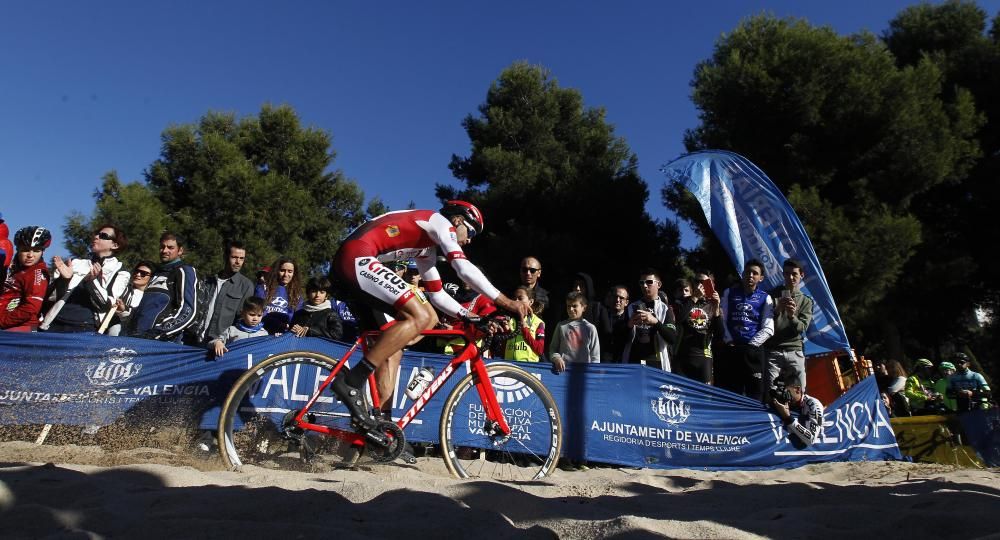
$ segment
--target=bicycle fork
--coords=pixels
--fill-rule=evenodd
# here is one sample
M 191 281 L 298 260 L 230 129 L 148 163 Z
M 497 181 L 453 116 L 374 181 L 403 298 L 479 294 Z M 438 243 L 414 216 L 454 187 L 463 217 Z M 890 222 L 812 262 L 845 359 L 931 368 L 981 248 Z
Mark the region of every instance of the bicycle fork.
M 502 438 L 500 442 L 505 442 L 510 436 L 512 431 L 507 423 L 488 374 L 485 363 L 478 355 L 472 362 L 473 380 L 486 413 L 486 419 L 483 427 L 484 433 Z

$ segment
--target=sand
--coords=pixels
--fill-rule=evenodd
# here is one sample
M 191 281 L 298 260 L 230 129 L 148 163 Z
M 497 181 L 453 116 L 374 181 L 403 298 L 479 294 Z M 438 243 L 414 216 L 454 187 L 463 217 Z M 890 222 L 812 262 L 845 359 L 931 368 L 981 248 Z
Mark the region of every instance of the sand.
M 610 467 L 571 472 L 561 471 L 542 481 L 512 484 L 451 478 L 439 457 L 421 457 L 415 465 L 362 463 L 357 469 L 292 472 L 248 468 L 241 472 L 224 471 L 217 457 L 192 455 L 183 444 L 114 449 L 91 444 L 63 444 L 57 441 L 39 446 L 29 441 L 0 441 L 0 537 L 7 538 L 348 538 L 481 538 L 813 538 L 1000 538 L 1000 476 L 997 471 L 899 462 L 874 462 L 817 464 L 791 470 L 747 471 L 654 470 Z

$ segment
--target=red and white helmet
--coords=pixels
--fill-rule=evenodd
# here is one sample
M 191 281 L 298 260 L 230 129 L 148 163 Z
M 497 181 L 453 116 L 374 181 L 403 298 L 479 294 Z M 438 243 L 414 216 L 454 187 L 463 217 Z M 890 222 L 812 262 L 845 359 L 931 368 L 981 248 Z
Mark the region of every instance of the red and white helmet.
M 445 202 L 439 213 L 447 217 L 458 215 L 462 216 L 470 230 L 477 234 L 483 233 L 484 225 L 483 216 L 479 209 L 473 204 L 459 200 L 452 200 Z

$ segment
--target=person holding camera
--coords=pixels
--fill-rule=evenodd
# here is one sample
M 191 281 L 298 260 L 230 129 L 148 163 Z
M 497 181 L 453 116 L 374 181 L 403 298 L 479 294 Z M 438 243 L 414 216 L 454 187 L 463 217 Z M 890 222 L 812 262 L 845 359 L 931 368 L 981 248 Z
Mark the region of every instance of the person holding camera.
M 692 294 L 679 300 L 677 310 L 678 343 L 673 363 L 675 372 L 693 380 L 708 384 L 713 384 L 713 341 L 722 334 L 722 323 L 719 294 L 714 287 L 714 280 L 706 270 L 695 275 L 695 282 L 687 286 Z
M 783 425 L 790 435 L 791 442 L 797 446 L 807 446 L 818 440 L 822 432 L 824 407 L 819 400 L 804 393 L 803 388 L 796 376 L 790 375 L 787 379 L 769 391 L 771 408 L 781 420 Z M 794 409 L 798 414 L 798 418 L 793 418 L 792 413 Z
M 805 276 L 801 263 L 794 259 L 787 259 L 782 266 L 784 284 L 769 292 L 774 304 L 774 334 L 764 344 L 767 366 L 764 374 L 767 378 L 765 384 L 767 388 L 773 387 L 776 381 L 780 380 L 784 372 L 794 374 L 802 388 L 806 388 L 806 379 L 804 345 L 803 337 L 812 320 L 814 300 L 799 290 Z
M 677 341 L 677 330 L 674 316 L 667 304 L 661 300 L 659 293 L 662 282 L 657 272 L 650 268 L 640 273 L 639 286 L 642 291 L 642 297 L 628 306 L 626 310 L 631 336 L 623 352 L 623 363 L 641 363 L 670 372 L 671 368 L 669 350 Z

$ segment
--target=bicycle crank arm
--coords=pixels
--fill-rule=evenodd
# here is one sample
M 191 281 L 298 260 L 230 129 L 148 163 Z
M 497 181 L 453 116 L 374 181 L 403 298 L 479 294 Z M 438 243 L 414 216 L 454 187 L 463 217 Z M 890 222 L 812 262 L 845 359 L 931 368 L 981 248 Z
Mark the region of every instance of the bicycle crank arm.
M 396 423 L 385 421 L 380 421 L 374 429 L 365 431 L 364 434 L 365 440 L 371 443 L 367 445 L 370 457 L 377 462 L 390 462 L 399 457 L 403 453 L 405 446 L 405 437 L 401 428 Z

